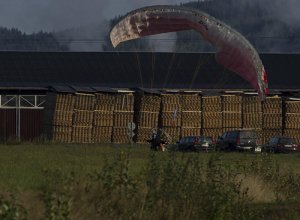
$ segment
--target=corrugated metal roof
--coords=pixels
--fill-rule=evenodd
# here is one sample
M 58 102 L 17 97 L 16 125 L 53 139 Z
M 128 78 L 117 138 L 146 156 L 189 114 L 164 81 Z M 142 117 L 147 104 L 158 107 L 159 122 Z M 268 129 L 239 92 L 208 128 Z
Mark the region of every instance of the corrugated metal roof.
M 124 88 L 120 89 L 116 89 L 117 93 L 134 93 L 135 91 L 130 89 Z
M 73 89 L 69 86 L 50 86 L 50 87 L 49 89 L 56 92 L 65 93 L 75 93 L 74 89 Z
M 138 92 L 149 94 L 153 94 L 160 95 L 161 93 L 162 92 L 158 89 L 150 88 L 136 88 L 135 90 Z
M 24 87 L 7 86 L 2 86 L 1 85 L 0 90 L 8 90 L 12 91 L 10 90 L 23 91 L 30 91 L 28 90 L 35 91 L 46 91 L 49 89 L 46 87 L 35 87 L 27 86 L 29 87 L 22 86 Z
M 92 87 L 84 86 L 71 86 L 71 88 L 75 90 L 77 92 L 94 93 L 95 93 L 95 91 Z
M 97 92 L 111 93 L 115 93 L 118 91 L 115 89 L 106 87 L 102 87 L 94 86 L 95 87 L 91 87 Z
M 182 89 L 186 88 L 195 89 L 222 89 L 226 90 L 235 89 L 251 89 L 250 84 L 236 74 L 226 70 L 215 62 L 214 54 L 210 53 L 180 53 L 124 52 L 120 53 L 112 52 L 34 52 L 0 52 L 0 86 L 31 86 L 44 87 L 58 85 L 68 85 L 84 87 L 140 88 L 167 88 Z M 300 54 L 260 54 L 268 74 L 270 89 L 300 89 L 300 77 L 298 77 Z

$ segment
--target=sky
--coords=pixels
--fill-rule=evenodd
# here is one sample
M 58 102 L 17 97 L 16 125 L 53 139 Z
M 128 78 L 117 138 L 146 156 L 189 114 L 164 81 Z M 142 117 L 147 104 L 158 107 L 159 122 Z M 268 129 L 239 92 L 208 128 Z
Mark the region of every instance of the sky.
M 48 31 L 58 31 L 64 29 L 96 23 L 105 19 L 111 19 L 117 15 L 124 14 L 131 10 L 144 6 L 162 4 L 178 4 L 187 2 L 192 0 L 85 0 L 5 0 L 0 0 L 0 26 L 17 28 L 24 32 L 28 33 L 37 32 L 41 30 Z M 300 23 L 300 0 L 272 0 L 273 5 L 267 6 L 265 5 L 264 0 L 238 0 L 241 1 L 247 1 L 254 2 L 262 7 L 267 7 L 271 10 L 275 10 L 274 13 L 282 20 L 289 23 Z
M 79 26 L 83 26 L 98 23 L 104 20 L 108 20 L 116 16 L 137 8 L 150 5 L 161 4 L 178 4 L 181 2 L 188 2 L 188 0 L 86 0 L 88 1 L 80 0 L 0 0 L 0 26 L 11 28 L 13 27 L 27 33 L 37 32 L 41 30 L 50 32 L 53 31 L 59 31 L 61 30 Z
M 91 44 L 79 43 L 75 39 L 102 39 L 106 36 L 109 29 L 106 21 L 118 15 L 123 15 L 130 11 L 144 6 L 170 4 L 178 4 L 188 2 L 192 0 L 85 0 L 0 0 L 0 27 L 16 28 L 28 34 L 35 33 L 40 31 L 53 32 L 79 27 L 92 27 L 83 29 L 80 33 L 74 33 L 70 38 L 75 40 L 70 44 L 71 50 L 84 50 L 89 51 L 94 50 L 96 51 L 101 50 L 101 41 L 96 44 Z M 280 20 L 291 25 L 300 25 L 300 0 L 273 0 L 271 5 L 266 5 L 264 0 L 236 0 L 241 4 L 248 1 L 252 4 L 257 4 L 258 7 L 267 7 L 269 12 Z M 170 33 L 160 36 L 153 36 L 154 42 L 158 42 L 155 48 L 167 51 L 173 47 L 172 43 L 160 43 L 159 39 L 173 39 L 177 37 L 174 33 Z M 98 28 L 93 28 L 97 24 Z

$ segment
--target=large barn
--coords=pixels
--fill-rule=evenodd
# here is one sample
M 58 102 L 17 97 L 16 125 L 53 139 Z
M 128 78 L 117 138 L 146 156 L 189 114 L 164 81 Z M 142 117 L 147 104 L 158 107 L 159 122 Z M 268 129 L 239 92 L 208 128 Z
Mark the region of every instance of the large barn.
M 287 134 L 296 137 L 300 142 L 300 105 L 298 99 L 300 88 L 299 66 L 300 54 L 259 54 L 268 73 L 270 93 L 266 103 L 260 103 L 256 93 L 250 86 L 248 82 L 217 64 L 212 53 L 165 53 L 143 52 L 64 52 L 0 52 L 0 139 L 5 142 L 11 139 L 32 140 L 43 138 L 47 138 L 54 141 L 76 143 L 127 143 L 132 135 L 135 141 L 143 143 L 149 136 L 153 128 L 161 127 L 168 132 L 174 141 L 184 135 L 195 133 L 210 135 L 215 138 L 226 130 L 237 128 L 252 128 L 260 131 L 262 143 L 273 135 Z M 134 122 L 135 130 L 130 134 L 128 126 Z

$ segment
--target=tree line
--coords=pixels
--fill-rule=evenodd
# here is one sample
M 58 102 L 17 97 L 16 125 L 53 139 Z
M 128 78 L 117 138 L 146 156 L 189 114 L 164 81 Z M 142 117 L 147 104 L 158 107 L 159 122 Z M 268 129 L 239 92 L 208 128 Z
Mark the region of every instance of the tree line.
M 52 33 L 49 33 L 41 31 L 37 33 L 30 34 L 26 34 L 15 28 L 11 28 L 11 29 L 4 27 L 0 27 L 0 50 L 5 51 L 66 51 L 69 49 L 64 45 L 60 44 L 56 39 Z
M 207 13 L 226 23 L 243 34 L 254 46 L 259 52 L 278 53 L 290 53 L 300 52 L 300 24 L 296 22 L 289 23 L 278 17 L 278 13 L 285 4 L 285 0 L 265 0 L 263 3 L 259 0 L 243 0 L 239 1 L 233 0 L 208 0 L 204 1 L 193 1 L 181 5 L 198 9 Z M 0 50 L 37 51 L 71 51 L 70 42 L 72 42 L 72 38 L 67 36 L 63 36 L 64 41 L 59 40 L 56 33 L 49 33 L 41 31 L 37 33 L 30 34 L 26 34 L 15 28 L 9 29 L 5 27 L 0 27 Z M 173 44 L 171 50 L 175 52 L 211 52 L 215 50 L 210 44 L 200 38 L 202 37 L 196 31 L 182 31 L 176 33 L 174 39 L 166 39 Z M 158 44 L 163 44 L 163 41 L 157 40 L 153 40 L 148 37 L 122 43 L 116 48 L 112 47 L 109 36 L 109 30 L 104 30 L 104 36 L 98 36 L 101 43 L 99 50 L 108 51 L 155 51 Z M 123 14 L 109 20 L 108 29 L 113 27 L 121 18 Z

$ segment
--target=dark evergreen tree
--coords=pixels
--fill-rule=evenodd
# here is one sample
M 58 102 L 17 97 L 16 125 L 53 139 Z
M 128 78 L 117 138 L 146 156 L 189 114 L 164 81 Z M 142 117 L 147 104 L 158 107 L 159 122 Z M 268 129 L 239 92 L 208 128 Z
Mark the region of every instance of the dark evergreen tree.
M 9 51 L 64 51 L 68 50 L 68 48 L 60 44 L 57 40 L 53 35 L 52 33 L 49 33 L 41 31 L 37 33 L 29 34 L 22 33 L 20 30 L 14 28 L 10 29 L 4 27 L 0 27 L 0 50 Z

